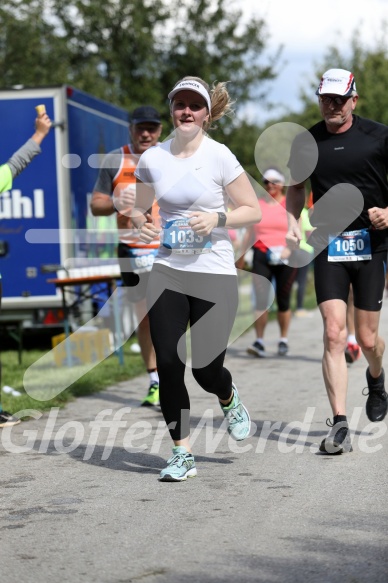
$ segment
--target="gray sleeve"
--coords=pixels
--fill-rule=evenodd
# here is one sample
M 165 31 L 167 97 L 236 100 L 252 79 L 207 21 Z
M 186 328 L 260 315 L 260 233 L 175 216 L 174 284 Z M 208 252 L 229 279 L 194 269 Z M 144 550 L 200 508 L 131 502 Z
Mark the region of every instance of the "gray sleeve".
M 93 190 L 98 192 L 112 196 L 113 192 L 112 185 L 114 179 L 120 167 L 121 163 L 122 156 L 120 150 L 114 150 L 106 155 L 103 160 L 100 168 L 96 183 L 95 184 Z
M 39 145 L 33 140 L 29 139 L 21 148 L 14 153 L 7 163 L 11 169 L 12 177 L 14 178 L 19 175 L 22 171 L 32 160 L 37 154 L 41 153 L 41 149 Z

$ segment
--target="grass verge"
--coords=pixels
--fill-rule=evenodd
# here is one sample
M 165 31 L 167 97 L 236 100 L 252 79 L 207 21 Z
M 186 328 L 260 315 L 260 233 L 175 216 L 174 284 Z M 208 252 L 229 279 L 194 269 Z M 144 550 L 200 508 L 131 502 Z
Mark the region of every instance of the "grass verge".
M 131 347 L 135 339 L 130 339 L 124 346 L 124 365 L 120 365 L 117 357 L 114 353 L 100 363 L 89 370 L 90 367 L 85 367 L 85 375 L 81 367 L 76 371 L 77 381 L 67 383 L 65 366 L 57 370 L 54 366 L 39 368 L 36 363 L 46 354 L 46 350 L 37 350 L 23 351 L 23 363 L 19 366 L 17 351 L 6 351 L 1 354 L 2 366 L 2 386 L 7 385 L 23 394 L 19 398 L 2 392 L 2 405 L 5 410 L 12 413 L 27 409 L 42 411 L 48 410 L 52 407 L 62 407 L 68 402 L 80 396 L 86 396 L 105 389 L 110 386 L 122 381 L 127 381 L 146 372 L 141 355 L 131 352 Z M 253 323 L 252 293 L 250 287 L 250 279 L 248 275 L 240 280 L 240 304 L 232 333 L 234 337 L 239 337 L 252 327 Z M 24 385 L 24 376 L 30 374 L 32 369 L 35 375 L 33 381 L 36 387 L 56 385 L 61 381 L 66 388 L 56 396 L 47 400 L 37 400 L 31 397 L 32 391 L 25 392 Z M 316 305 L 311 271 L 309 273 L 305 302 L 306 309 L 314 309 Z M 270 320 L 276 318 L 276 310 L 272 309 L 269 315 Z M 293 303 L 295 292 L 293 290 Z M 70 367 L 71 370 L 77 367 Z
M 4 351 L 1 356 L 2 366 L 2 385 L 7 385 L 23 394 L 19 398 L 2 392 L 2 403 L 3 409 L 11 413 L 27 409 L 32 409 L 42 411 L 48 410 L 52 407 L 62 407 L 68 402 L 80 396 L 85 396 L 105 389 L 110 386 L 122 381 L 129 380 L 145 372 L 144 364 L 140 355 L 130 351 L 133 340 L 129 340 L 124 346 L 124 365 L 120 366 L 117 356 L 113 354 L 84 374 L 77 380 L 53 398 L 46 400 L 36 400 L 25 392 L 23 380 L 26 371 L 30 372 L 36 367 L 36 363 L 46 354 L 46 350 L 37 350 L 23 351 L 23 363 L 19 366 L 17 351 Z M 53 384 L 58 381 L 58 377 L 65 371 L 64 367 L 57 369 L 52 367 L 34 371 L 38 374 L 37 382 L 46 383 L 52 378 Z M 77 375 L 82 374 L 82 369 L 78 368 Z M 72 370 L 78 367 L 71 367 Z

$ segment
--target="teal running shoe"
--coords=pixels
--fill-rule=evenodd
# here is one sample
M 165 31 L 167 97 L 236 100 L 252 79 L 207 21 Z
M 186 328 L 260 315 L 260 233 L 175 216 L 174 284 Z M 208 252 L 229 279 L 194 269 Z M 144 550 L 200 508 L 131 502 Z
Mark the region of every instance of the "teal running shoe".
M 161 471 L 160 476 L 160 481 L 167 481 L 172 482 L 179 481 L 183 481 L 190 477 L 195 477 L 197 474 L 194 457 L 184 446 L 173 446 L 173 455 L 168 459 L 166 468 Z
M 141 406 L 146 406 L 150 407 L 159 405 L 159 387 L 158 383 L 154 383 L 150 385 L 149 390 L 147 395 L 141 404 Z
M 233 391 L 234 395 L 231 404 L 226 407 L 224 407 L 220 402 L 221 408 L 228 423 L 228 427 L 227 430 L 231 437 L 237 441 L 245 440 L 249 434 L 251 426 L 251 422 L 249 414 L 246 408 L 242 403 L 239 396 L 236 386 L 232 384 Z

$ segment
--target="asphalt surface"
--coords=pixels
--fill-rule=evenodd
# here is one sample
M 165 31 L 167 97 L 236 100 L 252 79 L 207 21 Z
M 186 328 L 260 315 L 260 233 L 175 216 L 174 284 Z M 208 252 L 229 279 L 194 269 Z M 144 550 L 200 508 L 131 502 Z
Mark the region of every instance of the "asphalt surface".
M 387 512 L 388 439 L 385 422 L 370 424 L 366 416 L 364 395 L 366 361 L 363 357 L 349 367 L 348 417 L 353 431 L 353 453 L 338 456 L 318 454 L 318 445 L 328 431 L 325 421 L 331 415 L 321 375 L 322 327 L 319 311 L 314 310 L 311 318 L 293 318 L 289 338 L 291 351 L 285 359 L 276 355 L 277 323 L 270 323 L 267 330 L 268 358 L 258 360 L 245 352 L 254 338 L 252 329 L 229 347 L 226 361 L 255 425 L 253 435 L 242 443 L 231 442 L 222 425 L 223 417 L 214 397 L 203 392 L 187 372 L 192 408 L 191 422 L 198 476 L 183 483 L 159 483 L 158 476 L 172 450 L 159 409 L 139 407 L 147 386 L 146 375 L 116 386 L 6 430 L 1 432 L 1 571 L 7 583 L 19 582 L 178 583 L 188 580 L 194 583 L 256 582 L 275 583 L 384 583 L 388 582 Z M 388 337 L 388 302 L 382 310 L 381 335 Z

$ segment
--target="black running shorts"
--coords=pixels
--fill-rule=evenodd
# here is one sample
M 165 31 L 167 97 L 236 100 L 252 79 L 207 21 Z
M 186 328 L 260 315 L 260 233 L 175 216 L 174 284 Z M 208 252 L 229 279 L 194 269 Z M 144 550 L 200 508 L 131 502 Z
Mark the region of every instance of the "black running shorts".
M 357 309 L 369 311 L 381 311 L 385 285 L 387 251 L 374 252 L 370 261 L 328 262 L 327 250 L 320 253 L 314 260 L 314 273 L 316 297 L 318 304 L 328 300 L 339 299 L 347 303 L 351 283 L 353 287 L 354 305 Z
M 130 302 L 136 303 L 146 298 L 146 291 L 150 274 L 150 270 L 138 274 L 131 271 L 129 271 L 129 249 L 127 245 L 119 243 L 118 248 L 118 256 L 123 284 L 127 289 L 127 296 Z

